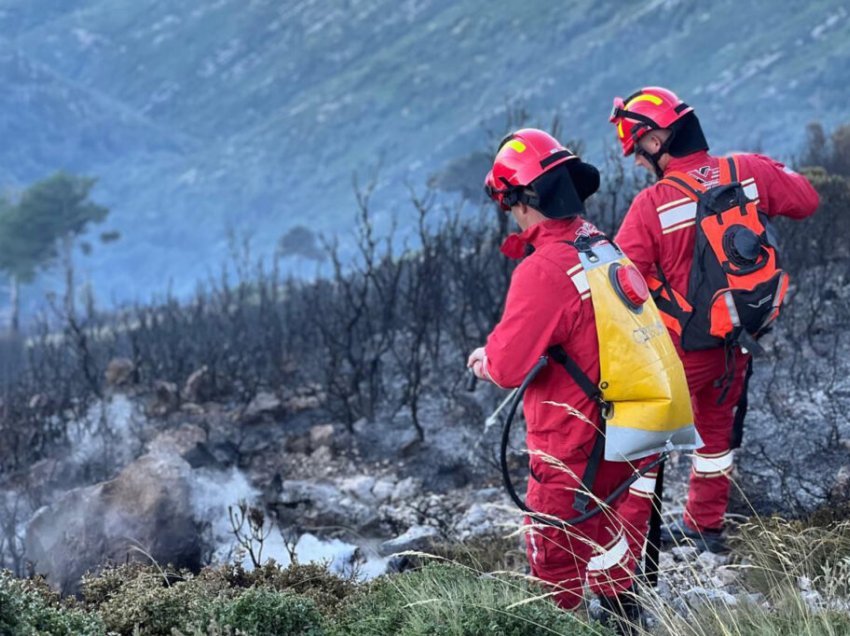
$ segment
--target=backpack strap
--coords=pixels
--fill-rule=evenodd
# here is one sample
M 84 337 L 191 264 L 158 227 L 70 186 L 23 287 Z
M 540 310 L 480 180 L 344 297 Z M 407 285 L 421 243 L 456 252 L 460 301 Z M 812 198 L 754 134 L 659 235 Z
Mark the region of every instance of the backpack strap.
M 658 264 L 656 264 L 656 277 L 651 276 L 646 279 L 656 305 L 661 314 L 662 320 L 667 328 L 680 336 L 692 311 L 692 307 L 684 297 L 674 290 Z
M 719 162 L 719 183 L 724 185 L 740 181 L 739 180 L 739 168 L 737 158 L 734 154 L 732 156 L 722 158 Z
M 660 182 L 675 188 L 696 202 L 706 190 L 706 186 L 687 174 L 680 172 L 673 172 L 663 178 Z
M 573 505 L 573 509 L 581 514 L 586 512 L 590 499 L 597 472 L 603 457 L 605 442 L 605 422 L 604 413 L 610 405 L 604 400 L 600 389 L 582 370 L 559 344 L 548 349 L 549 356 L 556 362 L 562 365 L 567 372 L 579 387 L 588 397 L 599 405 L 600 415 L 597 431 L 587 465 L 581 479 L 582 488 L 576 492 Z
M 548 350 L 549 355 L 554 361 L 563 366 L 569 375 L 586 395 L 589 398 L 598 404 L 602 402 L 602 393 L 599 387 L 584 373 L 580 367 L 566 352 L 561 345 L 555 345 Z

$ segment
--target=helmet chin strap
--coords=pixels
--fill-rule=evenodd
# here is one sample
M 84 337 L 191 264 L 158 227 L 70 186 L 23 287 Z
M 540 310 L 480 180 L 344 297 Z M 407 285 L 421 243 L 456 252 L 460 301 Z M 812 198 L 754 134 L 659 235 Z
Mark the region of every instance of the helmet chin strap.
M 659 163 L 663 155 L 668 153 L 670 145 L 675 135 L 675 131 L 671 130 L 670 135 L 661 144 L 658 150 L 654 153 L 650 153 L 639 145 L 637 141 L 635 143 L 635 152 L 647 160 L 652 166 L 657 178 L 661 180 L 665 174 Z

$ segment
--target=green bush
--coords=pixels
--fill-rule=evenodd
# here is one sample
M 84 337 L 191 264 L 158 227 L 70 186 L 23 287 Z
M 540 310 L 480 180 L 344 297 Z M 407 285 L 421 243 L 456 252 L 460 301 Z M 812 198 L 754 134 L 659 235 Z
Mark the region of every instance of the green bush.
M 103 636 L 106 632 L 103 623 L 96 617 L 75 606 L 72 601 L 64 602 L 41 580 L 17 580 L 8 572 L 0 571 L 0 633 L 4 636 Z
M 357 582 L 351 578 L 341 578 L 331 573 L 324 564 L 292 564 L 284 569 L 273 561 L 269 561 L 259 568 L 249 571 L 245 570 L 240 564 L 206 569 L 199 575 L 199 579 L 210 581 L 229 588 L 250 588 L 257 587 L 282 592 L 287 592 L 302 595 L 312 600 L 326 614 L 334 614 L 344 600 L 353 594 L 357 588 Z
M 217 624 L 248 636 L 288 635 L 297 636 L 323 636 L 326 632 L 323 626 L 324 619 L 313 601 L 306 597 L 259 588 L 253 588 L 246 590 L 226 604 L 222 605 L 217 613 Z
M 109 631 L 128 636 L 170 636 L 174 633 L 189 634 L 323 634 L 323 615 L 333 615 L 343 600 L 352 594 L 356 585 L 354 581 L 333 576 L 326 567 L 319 565 L 294 565 L 284 568 L 270 562 L 250 572 L 238 565 L 207 568 L 196 576 L 188 572 L 170 573 L 151 565 L 131 564 L 105 569 L 100 574 L 83 577 L 82 596 L 89 610 L 98 612 Z
M 181 573 L 182 579 L 174 582 L 154 568 L 139 568 L 129 567 L 118 571 L 107 571 L 103 583 L 87 580 L 84 590 L 87 602 L 97 604 L 97 610 L 109 630 L 123 636 L 171 636 L 174 630 L 190 632 L 210 624 L 220 604 L 228 599 L 228 592 L 206 581 L 199 581 L 188 573 Z M 132 578 L 121 580 L 120 574 L 126 574 Z
M 577 616 L 563 611 L 548 599 L 535 597 L 541 591 L 528 588 L 524 582 L 490 575 L 481 576 L 474 571 L 454 565 L 432 564 L 417 571 L 393 577 L 385 577 L 371 584 L 352 600 L 339 619 L 336 629 L 337 635 L 380 636 L 388 634 L 403 636 L 474 636 L 488 634 L 503 636 L 525 636 L 555 634 L 577 636 L 606 634 L 601 628 L 583 623 Z

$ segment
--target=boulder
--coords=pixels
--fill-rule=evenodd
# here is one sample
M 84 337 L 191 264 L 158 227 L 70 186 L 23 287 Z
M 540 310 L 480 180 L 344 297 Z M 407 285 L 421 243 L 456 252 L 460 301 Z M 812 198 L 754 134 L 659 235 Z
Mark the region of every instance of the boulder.
M 25 538 L 26 553 L 36 572 L 44 575 L 53 586 L 64 593 L 77 593 L 81 576 L 107 562 L 122 563 L 129 560 L 170 564 L 176 567 L 199 568 L 203 549 L 191 505 L 191 469 L 188 463 L 175 453 L 145 454 L 129 465 L 112 480 L 69 491 L 54 503 L 39 510 L 27 526 Z
M 344 492 L 334 484 L 305 480 L 283 480 L 279 500 L 272 505 L 277 509 L 279 517 L 283 522 L 301 525 L 347 527 L 363 532 L 375 530 L 381 524 L 376 509 L 361 502 L 353 496 Z
M 693 561 L 699 556 L 700 552 L 696 547 L 685 545 L 672 547 L 670 551 L 676 561 Z
M 382 503 L 388 502 L 392 497 L 396 487 L 396 483 L 389 479 L 377 479 L 372 488 L 371 492 L 377 502 Z
M 339 487 L 341 491 L 352 496 L 361 502 L 367 504 L 376 504 L 376 499 L 372 492 L 372 490 L 376 483 L 376 478 L 368 475 L 360 475 L 346 478 L 339 481 Z
M 285 399 L 283 406 L 289 413 L 294 414 L 319 408 L 326 402 L 326 396 L 318 385 L 305 385 L 297 389 Z
M 192 468 L 221 467 L 226 464 L 220 462 L 212 451 L 207 445 L 207 432 L 199 426 L 194 424 L 185 424 L 177 428 L 164 431 L 152 440 L 148 446 L 148 453 L 175 453 L 187 461 Z
M 391 496 L 391 500 L 395 502 L 400 502 L 410 500 L 421 492 L 422 486 L 421 481 L 412 477 L 407 477 L 396 483 Z
M 176 410 L 179 406 L 180 398 L 179 389 L 175 383 L 158 380 L 153 384 L 153 399 L 148 408 L 149 414 L 162 417 Z
M 334 437 L 334 427 L 332 423 L 312 426 L 309 433 L 310 444 L 311 448 L 315 449 L 323 446 L 328 447 L 332 446 Z
M 105 380 L 108 386 L 113 387 L 123 386 L 131 383 L 135 367 L 133 362 L 127 358 L 114 358 L 109 362 L 105 371 Z
M 185 424 L 177 428 L 164 431 L 156 436 L 148 445 L 148 452 L 153 453 L 175 453 L 181 456 L 195 449 L 198 445 L 206 442 L 207 438 L 207 434 L 200 426 L 193 424 Z
M 194 403 L 204 402 L 210 399 L 212 395 L 212 379 L 208 367 L 205 365 L 192 373 L 187 379 L 182 391 L 182 396 L 187 402 Z
M 733 595 L 723 590 L 707 588 L 698 586 L 685 591 L 682 595 L 683 599 L 688 606 L 695 609 L 707 606 L 722 606 L 733 607 L 738 604 L 738 599 Z
M 273 393 L 265 391 L 258 392 L 248 405 L 244 414 L 243 419 L 248 422 L 254 422 L 259 420 L 266 416 L 273 416 L 279 414 L 282 410 L 283 406 L 281 400 Z

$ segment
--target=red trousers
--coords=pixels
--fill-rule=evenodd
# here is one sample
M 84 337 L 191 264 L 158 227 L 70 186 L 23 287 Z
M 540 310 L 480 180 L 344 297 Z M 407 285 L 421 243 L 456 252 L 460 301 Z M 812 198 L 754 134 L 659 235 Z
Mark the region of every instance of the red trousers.
M 590 519 L 568 529 L 558 528 L 526 518 L 527 529 L 526 540 L 528 558 L 532 575 L 554 586 L 557 591 L 555 601 L 564 609 L 575 609 L 581 602 L 583 585 L 586 580 L 593 592 L 607 596 L 615 596 L 632 587 L 635 558 L 629 546 L 631 540 L 625 529 L 618 507 L 628 498 L 625 492 L 617 500 Z M 569 519 L 580 514 L 573 509 L 574 500 L 587 464 L 586 460 L 567 461 L 558 466 L 549 465 L 533 456 L 532 467 L 534 475 L 528 480 L 527 503 L 531 510 L 562 519 Z M 625 463 L 603 461 L 600 463 L 593 487 L 593 495 L 588 510 L 597 507 L 594 501 L 603 500 L 633 474 L 633 468 Z
M 715 530 L 721 528 L 728 504 L 733 455 L 730 445 L 735 412 L 741 397 L 749 356 L 737 351 L 733 363 L 733 376 L 725 399 L 718 404 L 724 387 L 715 385 L 723 377 L 726 367 L 725 355 L 722 348 L 702 351 L 680 353 L 688 380 L 696 426 L 704 445 L 693 454 L 688 496 L 685 512 L 685 523 L 695 530 Z M 631 486 L 627 500 L 619 507 L 628 533 L 630 549 L 639 557 L 643 547 L 652 508 L 652 496 L 655 486 L 655 471 Z

